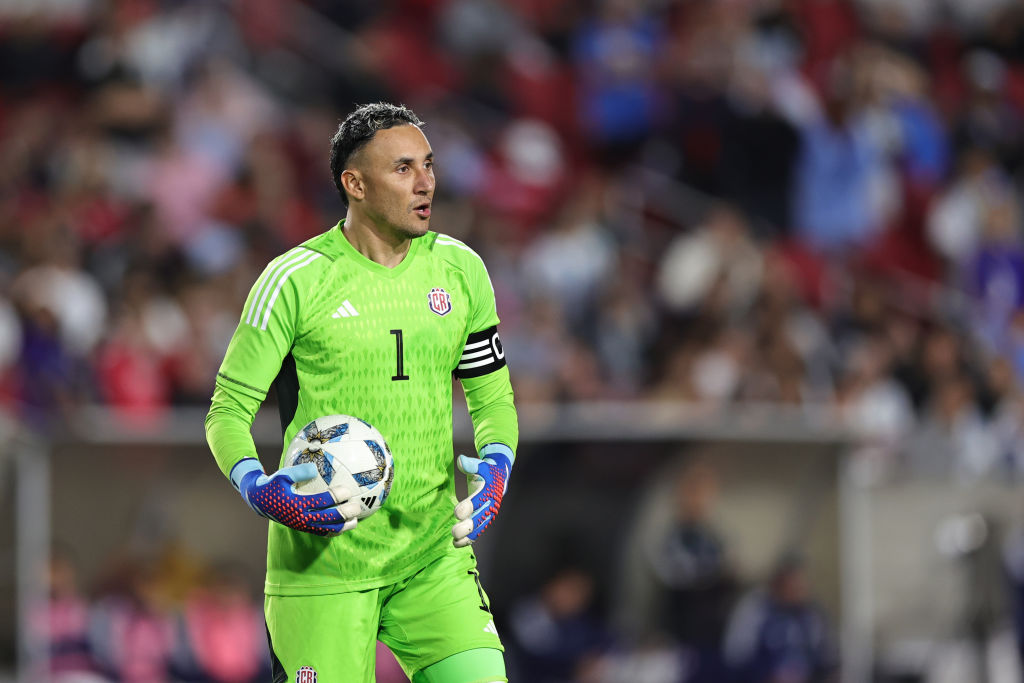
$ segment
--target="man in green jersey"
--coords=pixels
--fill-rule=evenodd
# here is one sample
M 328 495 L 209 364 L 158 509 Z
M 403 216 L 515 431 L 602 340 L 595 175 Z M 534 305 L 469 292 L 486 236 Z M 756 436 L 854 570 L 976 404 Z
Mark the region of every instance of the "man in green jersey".
M 518 428 L 509 376 L 498 334 L 494 293 L 480 256 L 460 241 L 429 230 L 434 181 L 433 154 L 416 115 L 405 108 L 383 103 L 362 106 L 346 118 L 331 141 L 331 171 L 348 213 L 334 228 L 273 259 L 251 290 L 217 376 L 206 427 L 208 442 L 220 468 L 255 511 L 269 518 L 265 609 L 276 682 L 333 683 L 373 680 L 375 640 L 387 643 L 414 683 L 506 681 L 501 646 L 470 545 L 497 515 L 517 446 Z M 352 492 L 339 488 L 317 495 L 296 494 L 293 484 L 317 476 L 312 463 L 282 468 L 269 477 L 262 471 L 250 431 L 251 423 L 272 384 L 278 394 L 285 447 L 297 431 L 317 417 L 339 413 L 357 416 L 378 428 L 392 448 L 396 473 L 390 496 L 379 512 L 356 523 Z M 458 457 L 459 468 L 470 477 L 470 497 L 456 502 L 452 453 L 452 375 L 462 382 L 473 424 L 479 458 Z

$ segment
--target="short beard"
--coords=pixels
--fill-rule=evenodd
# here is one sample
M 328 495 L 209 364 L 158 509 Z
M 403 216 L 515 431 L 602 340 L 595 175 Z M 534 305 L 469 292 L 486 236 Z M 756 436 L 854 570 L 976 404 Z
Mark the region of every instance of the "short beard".
M 378 226 L 382 225 L 386 225 L 390 227 L 393 235 L 398 238 L 412 240 L 424 236 L 429 229 L 429 219 L 421 232 L 392 222 L 388 220 L 385 213 L 379 213 L 367 212 L 366 216 L 372 223 Z
M 406 239 L 416 239 L 425 236 L 429 229 L 429 221 L 426 221 L 422 231 L 414 231 L 401 228 L 397 229 L 397 234 Z

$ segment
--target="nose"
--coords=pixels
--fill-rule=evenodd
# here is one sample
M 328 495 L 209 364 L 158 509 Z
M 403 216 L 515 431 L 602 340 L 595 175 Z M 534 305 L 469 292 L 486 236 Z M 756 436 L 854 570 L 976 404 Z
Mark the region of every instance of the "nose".
M 418 169 L 416 177 L 416 181 L 414 187 L 414 192 L 419 195 L 426 195 L 432 192 L 434 188 L 435 182 L 432 170 L 428 169 Z

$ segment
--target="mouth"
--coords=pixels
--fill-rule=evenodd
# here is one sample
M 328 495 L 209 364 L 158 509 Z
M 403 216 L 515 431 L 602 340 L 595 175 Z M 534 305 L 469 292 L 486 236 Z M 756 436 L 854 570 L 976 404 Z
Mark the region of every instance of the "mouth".
M 427 201 L 414 206 L 412 210 L 417 215 L 422 219 L 426 219 L 430 217 L 431 211 L 431 203 Z

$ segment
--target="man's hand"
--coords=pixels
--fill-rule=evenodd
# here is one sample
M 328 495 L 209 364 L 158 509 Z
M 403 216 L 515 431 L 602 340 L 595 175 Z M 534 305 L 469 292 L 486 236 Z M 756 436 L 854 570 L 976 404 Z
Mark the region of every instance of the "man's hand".
M 254 458 L 244 458 L 234 465 L 230 474 L 232 483 L 249 506 L 260 515 L 293 529 L 321 536 L 335 536 L 354 527 L 358 521 L 356 517 L 360 509 L 359 503 L 348 501 L 355 493 L 341 486 L 330 487 L 327 492 L 316 494 L 303 494 L 295 492 L 295 484 L 318 477 L 317 467 L 311 462 L 283 468 L 269 476 L 264 473 L 261 464 Z
M 483 447 L 480 452 L 480 458 L 471 458 L 464 455 L 459 456 L 457 462 L 459 469 L 468 475 L 469 496 L 455 506 L 455 516 L 458 521 L 452 529 L 455 547 L 463 547 L 470 544 L 480 536 L 499 512 L 503 495 L 507 489 L 507 482 L 514 459 L 514 454 L 508 446 L 498 443 L 492 443 Z

